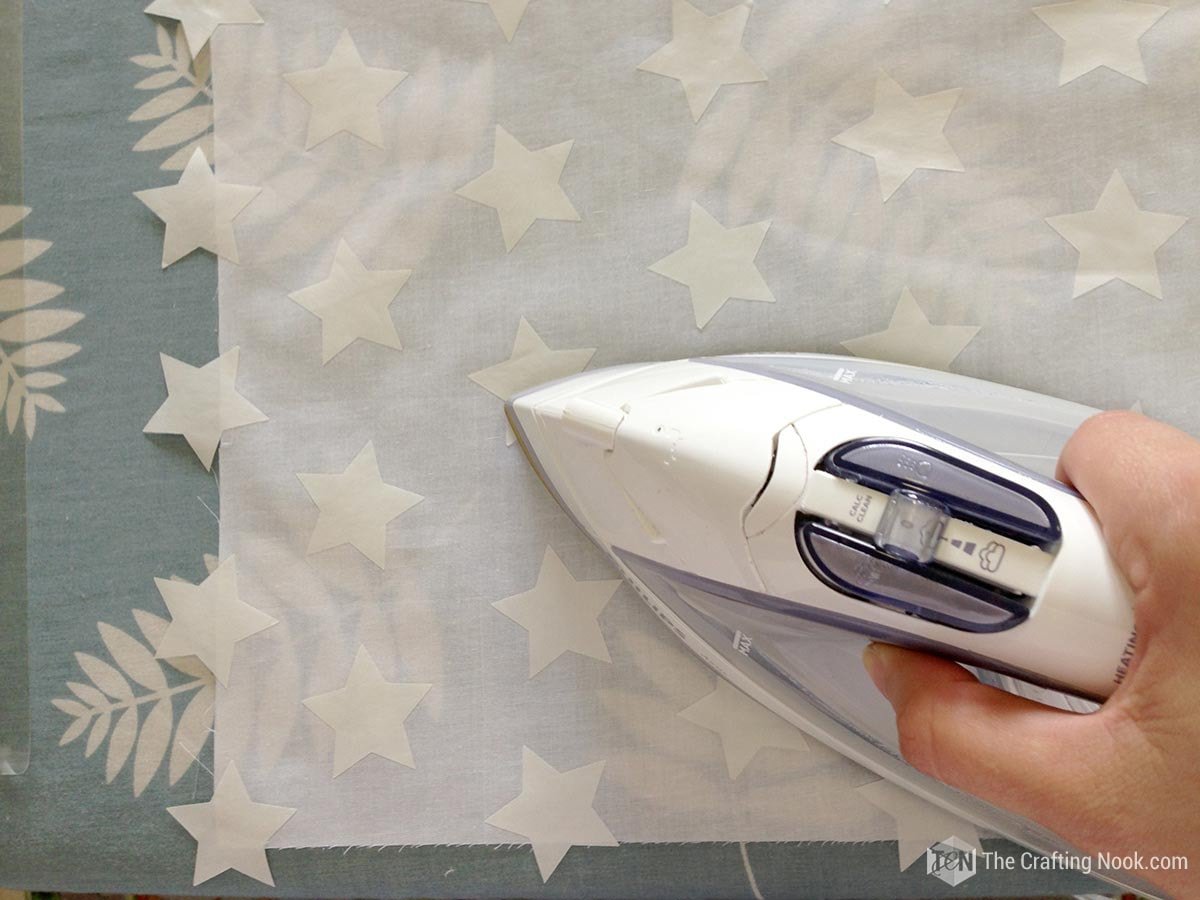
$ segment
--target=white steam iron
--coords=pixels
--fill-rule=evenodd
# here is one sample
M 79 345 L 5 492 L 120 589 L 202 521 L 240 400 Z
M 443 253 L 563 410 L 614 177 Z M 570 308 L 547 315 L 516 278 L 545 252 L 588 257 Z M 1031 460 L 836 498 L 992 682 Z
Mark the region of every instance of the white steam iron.
M 624 366 L 582 373 L 517 395 L 506 406 L 511 425 L 536 472 L 566 512 L 611 558 L 659 617 L 714 670 L 777 714 L 875 772 L 970 821 L 1047 854 L 1070 849 L 1056 834 L 918 773 L 900 758 L 893 711 L 870 682 L 860 662 L 861 649 L 872 638 L 937 653 L 965 663 L 992 684 L 1082 713 L 1108 696 L 1124 676 L 1135 644 L 1131 592 L 1107 551 L 1097 520 L 1083 499 L 1053 478 L 1057 458 L 1069 434 L 1096 409 L 945 372 L 852 358 L 804 354 L 763 354 Z M 1095 872 L 1123 885 L 1147 891 L 1125 873 Z

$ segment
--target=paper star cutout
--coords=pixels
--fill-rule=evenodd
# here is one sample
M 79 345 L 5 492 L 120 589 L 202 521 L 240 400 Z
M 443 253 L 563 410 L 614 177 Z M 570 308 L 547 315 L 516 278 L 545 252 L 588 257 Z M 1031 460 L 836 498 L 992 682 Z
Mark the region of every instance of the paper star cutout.
M 547 545 L 535 587 L 528 591 L 507 597 L 492 604 L 497 610 L 529 631 L 529 678 L 533 677 L 565 652 L 571 651 L 605 662 L 612 662 L 597 618 L 621 584 L 620 580 L 579 581 L 574 578 L 551 547 Z
M 216 28 L 225 24 L 263 24 L 263 20 L 249 0 L 154 0 L 144 11 L 145 13 L 179 21 L 183 29 L 189 49 L 194 57 L 207 44 Z
M 496 209 L 500 222 L 506 250 L 510 252 L 537 219 L 578 222 L 581 218 L 558 183 L 573 145 L 573 139 L 533 151 L 528 150 L 502 127 L 497 124 L 495 134 L 494 159 L 492 168 L 456 191 L 458 195 Z
M 522 758 L 522 790 L 520 795 L 486 820 L 487 824 L 525 837 L 531 842 L 541 878 L 546 882 L 572 846 L 617 846 L 618 842 L 593 808 L 594 798 L 606 763 L 602 761 L 560 773 L 525 746 Z
M 856 356 L 882 359 L 935 369 L 946 369 L 979 331 L 978 326 L 932 325 L 908 288 L 904 288 L 887 329 L 843 342 L 843 346 Z
M 175 434 L 184 436 L 206 469 L 210 469 L 223 432 L 267 420 L 265 415 L 236 390 L 235 385 L 241 348 L 235 347 L 201 367 L 194 367 L 160 352 L 160 360 L 168 393 L 167 398 L 144 427 L 144 433 Z
M 1059 84 L 1063 85 L 1097 68 L 1105 67 L 1143 83 L 1148 82 L 1138 40 L 1167 12 L 1169 7 L 1124 0 L 1075 0 L 1068 2 L 1036 7 L 1032 11 L 1065 42 Z
M 382 480 L 372 442 L 368 442 L 342 474 L 296 474 L 320 511 L 307 551 L 308 555 L 347 543 L 353 545 L 381 569 L 385 566 L 386 544 L 386 527 L 388 523 L 423 500 L 421 496 L 386 483 Z
M 340 240 L 329 276 L 323 281 L 288 295 L 292 300 L 322 320 L 322 364 L 327 362 L 359 338 L 398 350 L 402 348 L 399 336 L 388 311 L 390 305 L 411 275 L 411 270 L 368 270 L 345 241 Z
M 472 373 L 467 377 L 505 402 L 515 394 L 543 383 L 583 371 L 596 351 L 592 348 L 567 350 L 551 350 L 523 316 L 520 321 L 512 352 L 508 360 Z M 506 443 L 510 445 L 516 440 L 509 429 Z
M 507 41 L 511 42 L 524 14 L 530 0 L 470 0 L 470 2 L 481 3 L 489 5 Z
M 387 682 L 364 646 L 360 645 L 344 688 L 311 697 L 302 702 L 335 731 L 333 774 L 334 778 L 372 753 L 410 768 L 416 767 L 403 723 L 433 685 L 427 684 Z
M 295 809 L 252 802 L 235 764 L 231 761 L 225 769 L 209 802 L 170 807 L 165 810 L 197 840 L 197 848 L 193 884 L 197 885 L 228 870 L 232 869 L 274 887 L 274 883 L 265 852 L 265 844 L 295 813 Z
M 881 74 L 876 85 L 874 111 L 870 117 L 833 138 L 836 143 L 875 159 L 883 201 L 887 201 L 918 168 L 960 172 L 964 170 L 959 158 L 944 135 L 943 130 L 960 94 L 960 89 L 951 89 L 914 98 L 887 74 Z
M 171 615 L 171 620 L 157 646 L 155 656 L 160 659 L 188 656 L 197 656 L 223 685 L 228 683 L 236 643 L 275 625 L 277 620 L 240 600 L 238 593 L 235 558 L 231 555 L 197 586 L 181 580 L 155 578 L 155 584 Z
M 1140 209 L 1119 171 L 1114 171 L 1094 210 L 1050 217 L 1045 221 L 1080 252 L 1073 297 L 1078 297 L 1117 278 L 1159 299 L 1163 297 L 1155 253 L 1187 221 L 1187 217 L 1145 211 Z
M 692 203 L 687 245 L 650 266 L 650 270 L 690 287 L 696 325 L 702 330 L 729 298 L 771 302 L 776 301 L 755 264 L 755 259 L 771 224 L 769 220 L 734 228 L 725 228 L 697 203 Z
M 693 120 L 698 122 L 722 85 L 765 82 L 766 76 L 741 45 L 750 12 L 750 6 L 744 3 L 713 16 L 707 16 L 686 0 L 674 0 L 672 11 L 673 39 L 639 65 L 637 69 L 676 79 L 682 82 Z
M 855 789 L 869 802 L 892 817 L 896 822 L 900 871 L 904 870 L 924 855 L 929 847 L 950 837 L 956 837 L 982 851 L 979 835 L 974 825 L 947 812 L 884 779 Z
M 236 241 L 232 225 L 233 220 L 260 192 L 262 188 L 218 183 L 202 149 L 196 148 L 176 185 L 135 192 L 135 196 L 166 224 L 161 267 L 165 268 L 197 249 L 204 249 L 235 263 L 239 262 Z
M 799 730 L 721 678 L 714 691 L 680 713 L 680 717 L 718 734 L 720 738 L 730 779 L 737 779 L 760 749 L 768 747 L 803 751 L 808 749 L 808 744 Z
M 372 67 L 365 65 L 348 30 L 344 30 L 326 62 L 320 67 L 287 73 L 283 77 L 305 100 L 311 108 L 305 149 L 310 149 L 342 131 L 358 136 L 376 147 L 383 148 L 383 135 L 377 106 L 409 75 L 406 71 Z

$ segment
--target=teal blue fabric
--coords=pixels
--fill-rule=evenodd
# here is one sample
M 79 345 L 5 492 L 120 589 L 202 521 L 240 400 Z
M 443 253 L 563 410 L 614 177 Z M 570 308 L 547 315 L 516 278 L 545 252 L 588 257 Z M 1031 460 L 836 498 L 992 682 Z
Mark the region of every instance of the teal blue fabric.
M 69 412 L 41 418 L 34 442 L 0 434 L 0 472 L 3 476 L 5 591 L 28 584 L 32 761 L 25 775 L 0 778 L 0 884 L 29 889 L 163 893 L 191 893 L 195 844 L 164 808 L 208 799 L 213 784 L 208 770 L 197 765 L 172 787 L 161 771 L 135 799 L 128 764 L 111 784 L 105 784 L 103 750 L 85 759 L 82 741 L 56 746 L 70 719 L 50 705 L 79 674 L 74 651 L 106 657 L 96 624 L 104 621 L 137 636 L 133 608 L 167 616 L 152 580 L 177 574 L 195 582 L 204 576 L 202 554 L 217 550 L 217 475 L 205 472 L 182 439 L 142 435 L 141 429 L 163 398 L 159 351 L 197 365 L 216 356 L 216 263 L 202 252 L 161 271 L 162 224 L 132 196 L 136 190 L 172 183 L 178 176 L 157 169 L 165 155 L 130 151 L 148 127 L 127 117 L 147 97 L 132 87 L 146 72 L 128 62 L 131 56 L 154 51 L 154 23 L 134 4 L 76 0 L 28 1 L 23 8 L 23 144 L 7 139 L 3 162 L 23 159 L 23 179 L 4 185 L 4 202 L 21 199 L 32 208 L 25 234 L 54 241 L 53 248 L 29 267 L 28 275 L 64 286 L 61 305 L 87 314 L 69 334 L 84 349 L 60 368 L 70 380 L 55 392 Z M 977 896 L 1097 890 L 1096 882 L 1071 872 L 980 874 L 953 890 L 923 873 L 923 862 L 898 873 L 896 843 L 749 845 L 723 844 L 574 848 L 544 886 L 528 847 L 445 847 L 271 851 L 277 893 L 289 896 L 476 896 L 747 897 L 757 889 L 762 896 L 883 897 Z M 257 895 L 269 889 L 236 873 L 225 873 L 198 889 L 208 894 Z M 15 0 L 6 0 L 5 37 L 18 34 Z M 1004 841 L 988 841 L 988 849 L 1020 850 Z M 406 809 L 396 815 L 436 815 L 438 811 Z M 211 745 L 200 761 L 211 766 Z

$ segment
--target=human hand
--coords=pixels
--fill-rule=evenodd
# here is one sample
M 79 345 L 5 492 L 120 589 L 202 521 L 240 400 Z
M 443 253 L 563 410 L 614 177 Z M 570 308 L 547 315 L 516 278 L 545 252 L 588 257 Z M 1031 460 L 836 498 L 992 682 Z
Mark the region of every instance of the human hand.
M 1112 556 L 1134 592 L 1137 645 L 1128 675 L 1099 711 L 1085 715 L 1060 711 L 979 683 L 970 672 L 952 661 L 884 644 L 871 644 L 863 656 L 869 674 L 896 710 L 901 753 L 918 770 L 1046 826 L 1085 852 L 1150 856 L 1184 855 L 1187 870 L 1141 870 L 1132 873 L 1178 896 L 1200 896 L 1200 443 L 1174 428 L 1133 413 L 1104 413 L 1087 420 L 1070 439 L 1059 461 L 1059 475 L 1093 506 Z

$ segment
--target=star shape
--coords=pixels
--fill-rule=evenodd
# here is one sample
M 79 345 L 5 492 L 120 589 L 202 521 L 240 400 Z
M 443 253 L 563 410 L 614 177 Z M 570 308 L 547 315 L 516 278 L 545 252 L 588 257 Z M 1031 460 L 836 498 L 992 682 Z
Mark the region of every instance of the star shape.
M 567 569 L 553 549 L 547 545 L 535 586 L 531 590 L 504 598 L 492 604 L 498 611 L 526 629 L 529 634 L 529 678 L 533 677 L 564 653 L 571 651 L 605 662 L 612 662 L 597 619 L 622 582 L 618 580 L 578 581 Z
M 774 297 L 755 264 L 755 259 L 771 224 L 770 220 L 727 229 L 698 204 L 693 202 L 690 217 L 688 241 L 685 246 L 650 266 L 651 271 L 688 286 L 690 290 L 697 328 L 703 329 L 728 300 L 735 297 L 748 300 L 774 302 Z
M 145 13 L 179 21 L 182 27 L 191 53 L 195 56 L 208 42 L 217 27 L 226 24 L 263 24 L 263 20 L 249 0 L 156 0 L 144 9 Z
M 749 4 L 740 4 L 714 16 L 707 16 L 686 0 L 674 0 L 672 10 L 673 39 L 639 65 L 637 69 L 679 80 L 683 85 L 693 120 L 698 122 L 722 85 L 765 82 L 766 76 L 742 46 L 743 35 L 750 12 Z
M 344 30 L 326 62 L 319 67 L 284 74 L 284 80 L 301 95 L 311 108 L 305 149 L 311 149 L 342 131 L 358 136 L 376 147 L 383 148 L 383 134 L 377 106 L 409 75 L 406 71 L 366 66 L 348 30 Z
M 956 837 L 982 851 L 979 835 L 974 825 L 940 808 L 885 780 L 881 780 L 858 787 L 856 791 L 872 804 L 893 818 L 896 823 L 899 860 L 899 867 L 902 872 L 923 856 L 929 847 L 950 837 Z
M 135 192 L 135 196 L 166 224 L 161 267 L 165 268 L 197 249 L 205 249 L 236 264 L 239 260 L 232 221 L 260 193 L 261 188 L 218 182 L 202 150 L 197 147 L 186 165 L 177 184 Z
M 883 200 L 887 201 L 918 168 L 958 172 L 965 171 L 956 153 L 944 135 L 943 130 L 962 90 L 956 88 L 914 98 L 889 76 L 882 72 L 876 84 L 874 110 L 871 116 L 832 138 L 835 143 L 874 158 Z
M 197 885 L 231 869 L 272 886 L 274 882 L 265 853 L 265 844 L 295 813 L 295 809 L 253 802 L 250 798 L 235 763 L 229 762 L 214 790 L 212 798 L 208 802 L 168 807 L 166 811 L 198 842 L 193 884 Z
M 803 751 L 808 749 L 808 744 L 799 730 L 721 678 L 714 691 L 678 714 L 682 718 L 716 733 L 720 738 L 730 779 L 737 779 L 760 749 L 768 747 Z
M 388 682 L 383 676 L 365 647 L 360 646 L 345 684 L 342 688 L 305 699 L 303 704 L 335 731 L 333 777 L 337 776 L 372 753 L 410 768 L 416 767 L 403 723 L 433 685 L 427 684 Z
M 522 791 L 517 797 L 487 819 L 486 823 L 524 837 L 530 841 L 543 882 L 547 881 L 572 846 L 617 846 L 618 842 L 592 806 L 605 765 L 604 760 L 560 773 L 526 746 L 522 755 Z
M 228 685 L 235 644 L 276 624 L 277 620 L 240 600 L 238 593 L 235 558 L 231 555 L 198 585 L 179 580 L 155 578 L 155 584 L 171 615 L 171 620 L 156 648 L 155 658 L 166 659 L 195 655 L 207 666 L 222 685 Z
M 471 380 L 505 402 L 515 394 L 538 385 L 583 371 L 595 353 L 595 348 L 564 350 L 551 350 L 524 317 L 522 316 L 509 359 L 469 374 Z M 515 442 L 515 438 L 510 428 L 506 439 L 508 446 Z
M 195 367 L 160 352 L 160 360 L 168 393 L 167 398 L 143 428 L 144 433 L 183 435 L 206 469 L 210 469 L 223 432 L 250 424 L 266 421 L 267 417 L 236 390 L 235 383 L 239 364 L 240 348 L 235 347 L 201 367 Z
M 421 496 L 386 483 L 382 480 L 372 442 L 368 442 L 341 474 L 296 474 L 320 512 L 306 552 L 310 554 L 349 543 L 354 546 L 381 569 L 385 567 L 386 545 L 386 527 L 388 523 L 423 500 Z
M 511 42 L 520 23 L 530 0 L 470 0 L 470 2 L 485 3 L 490 7 L 507 41 Z
M 1078 297 L 1117 278 L 1159 299 L 1163 297 L 1155 253 L 1187 221 L 1187 217 L 1151 212 L 1140 209 L 1119 171 L 1114 171 L 1093 210 L 1050 217 L 1045 221 L 1080 252 L 1072 297 Z
M 927 318 L 909 289 L 904 288 L 886 330 L 842 342 L 843 346 L 855 356 L 881 359 L 934 369 L 946 369 L 979 331 L 979 326 L 934 325 Z
M 1064 46 L 1059 85 L 1063 85 L 1097 68 L 1105 67 L 1143 83 L 1148 82 L 1138 40 L 1169 10 L 1166 6 L 1123 0 L 1074 0 L 1032 8 L 1033 12 L 1064 41 Z
M 399 336 L 388 311 L 390 305 L 411 275 L 411 270 L 367 270 L 345 240 L 340 240 L 329 275 L 322 281 L 289 295 L 294 302 L 322 320 L 322 364 L 326 363 L 358 338 L 398 350 L 402 348 Z
M 496 125 L 493 167 L 456 191 L 458 195 L 497 210 L 506 249 L 509 253 L 537 219 L 564 221 L 580 221 L 580 217 L 560 185 L 559 180 L 573 145 L 573 140 L 531 151 L 526 148 L 502 127 Z

